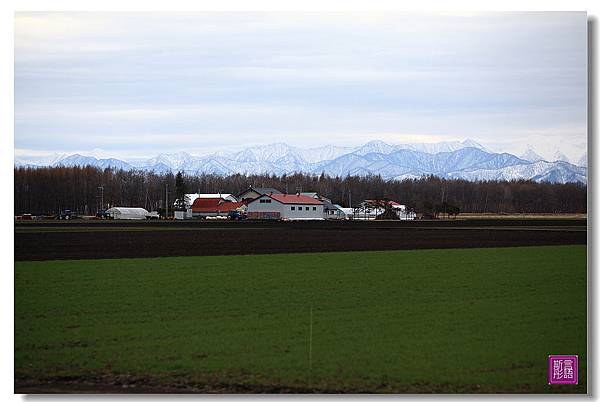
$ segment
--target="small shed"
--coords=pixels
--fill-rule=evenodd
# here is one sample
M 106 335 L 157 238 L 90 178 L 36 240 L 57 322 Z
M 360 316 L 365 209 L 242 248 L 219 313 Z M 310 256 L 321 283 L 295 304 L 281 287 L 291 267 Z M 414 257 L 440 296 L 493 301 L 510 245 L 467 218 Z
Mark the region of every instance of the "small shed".
M 328 220 L 340 220 L 347 219 L 346 215 L 342 209 L 341 205 L 334 204 L 326 200 L 322 200 L 324 207 L 324 218 Z
M 143 208 L 127 207 L 112 207 L 106 211 L 108 216 L 113 219 L 137 220 L 141 220 L 146 219 L 149 214 L 147 210 Z

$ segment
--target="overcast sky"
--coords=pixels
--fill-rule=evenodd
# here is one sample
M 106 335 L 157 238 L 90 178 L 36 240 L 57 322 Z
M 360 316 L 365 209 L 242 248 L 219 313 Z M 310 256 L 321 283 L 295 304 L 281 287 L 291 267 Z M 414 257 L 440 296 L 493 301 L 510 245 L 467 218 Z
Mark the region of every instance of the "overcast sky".
M 282 142 L 303 147 L 333 144 L 354 146 L 376 139 L 394 143 L 473 139 L 493 149 L 520 154 L 528 144 L 548 158 L 559 148 L 575 161 L 586 151 L 587 25 L 586 13 L 407 14 L 245 13 L 159 14 L 133 13 L 17 13 L 15 25 L 15 157 L 77 152 L 97 156 L 129 157 L 152 156 L 162 152 L 186 151 L 195 154 L 250 145 Z

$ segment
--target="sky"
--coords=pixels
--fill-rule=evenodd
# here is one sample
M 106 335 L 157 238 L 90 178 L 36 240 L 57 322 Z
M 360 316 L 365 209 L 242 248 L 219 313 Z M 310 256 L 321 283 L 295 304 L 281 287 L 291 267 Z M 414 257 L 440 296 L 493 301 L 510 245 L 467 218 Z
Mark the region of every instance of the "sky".
M 358 146 L 374 139 L 392 144 L 473 139 L 492 150 L 522 154 L 528 145 L 548 159 L 559 149 L 575 163 L 587 149 L 587 17 L 584 12 L 435 14 L 395 13 L 39 13 L 21 12 L 15 18 L 15 158 L 33 160 L 57 153 L 78 153 L 99 157 L 136 158 L 183 150 L 195 155 L 279 142 L 306 148 L 324 145 Z

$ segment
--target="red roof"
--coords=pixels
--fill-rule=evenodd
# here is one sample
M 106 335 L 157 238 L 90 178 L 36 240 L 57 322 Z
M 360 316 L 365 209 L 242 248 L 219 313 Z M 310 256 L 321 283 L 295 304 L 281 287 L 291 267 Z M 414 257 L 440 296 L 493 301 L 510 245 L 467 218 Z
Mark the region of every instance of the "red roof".
M 192 207 L 192 212 L 195 213 L 227 212 L 235 210 L 245 204 L 242 202 L 234 202 L 226 201 L 220 198 L 198 198 L 193 201 Z
M 303 204 L 320 205 L 324 204 L 321 201 L 308 196 L 303 195 L 291 194 L 264 194 L 271 198 L 284 204 Z

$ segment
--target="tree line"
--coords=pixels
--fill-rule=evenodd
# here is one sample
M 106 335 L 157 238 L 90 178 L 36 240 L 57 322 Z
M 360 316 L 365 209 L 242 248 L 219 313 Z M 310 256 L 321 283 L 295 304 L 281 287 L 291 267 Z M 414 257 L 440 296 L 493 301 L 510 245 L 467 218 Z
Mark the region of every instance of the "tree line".
M 355 207 L 365 199 L 391 199 L 406 205 L 410 208 L 421 213 L 435 210 L 436 206 L 451 205 L 462 212 L 481 213 L 585 213 L 587 209 L 587 185 L 579 183 L 539 183 L 524 180 L 506 181 L 469 181 L 458 179 L 444 179 L 433 176 L 426 176 L 417 179 L 387 180 L 378 175 L 336 177 L 298 173 L 279 176 L 264 174 L 222 176 L 210 174 L 161 174 L 143 171 L 129 171 L 88 166 L 84 167 L 14 167 L 14 212 L 18 215 L 25 213 L 40 214 L 50 214 L 69 209 L 81 214 L 94 214 L 101 209 L 116 206 L 143 207 L 150 211 L 164 208 L 167 202 L 171 210 L 174 200 L 182 198 L 182 193 L 230 193 L 237 195 L 249 187 L 272 187 L 287 193 L 314 191 L 345 207 Z

